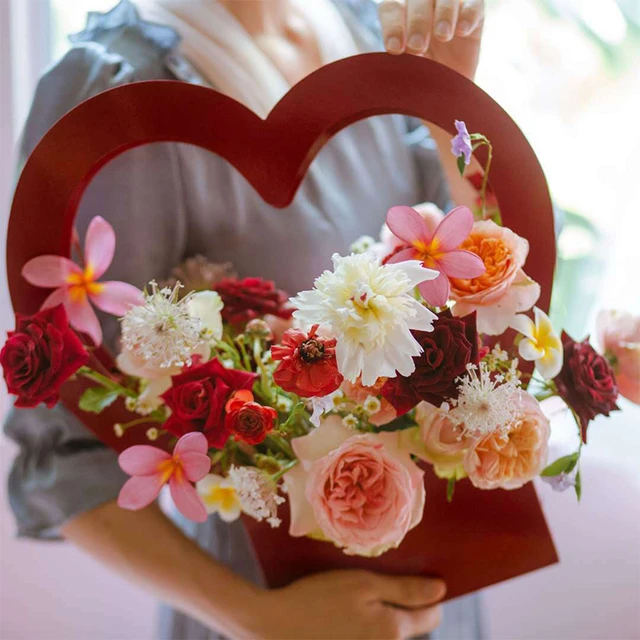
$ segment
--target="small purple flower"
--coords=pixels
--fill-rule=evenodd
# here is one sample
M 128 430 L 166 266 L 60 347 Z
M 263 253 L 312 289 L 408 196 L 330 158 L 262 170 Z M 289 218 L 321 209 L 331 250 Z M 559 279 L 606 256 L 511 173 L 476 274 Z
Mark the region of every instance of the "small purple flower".
M 562 492 L 576 485 L 576 474 L 573 472 L 568 474 L 563 472 L 555 476 L 542 476 L 542 480 L 550 485 L 554 491 Z
M 465 124 L 463 121 L 454 120 L 455 126 L 458 133 L 451 141 L 451 145 L 452 153 L 457 157 L 464 156 L 465 165 L 469 165 L 471 159 L 472 149 L 471 140 Z

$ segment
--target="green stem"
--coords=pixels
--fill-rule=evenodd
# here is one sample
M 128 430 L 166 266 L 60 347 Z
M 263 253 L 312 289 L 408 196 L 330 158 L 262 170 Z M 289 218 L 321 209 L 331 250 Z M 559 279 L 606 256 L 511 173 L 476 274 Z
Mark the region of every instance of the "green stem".
M 274 483 L 276 483 L 290 470 L 297 465 L 299 461 L 296 458 L 285 465 L 281 467 L 279 471 L 272 475 L 271 477 Z
M 274 394 L 269 393 L 270 388 L 268 371 L 267 370 L 262 359 L 262 340 L 259 338 L 254 338 L 253 345 L 253 356 L 261 377 L 261 384 L 263 391 L 269 400 L 274 403 L 276 399 Z
M 155 419 L 148 416 L 146 416 L 141 418 L 133 420 L 129 422 L 121 424 L 122 429 L 125 430 L 131 427 L 138 426 L 136 425 L 154 422 L 161 424 L 165 421 Z
M 136 397 L 136 393 L 133 391 L 124 387 L 110 378 L 87 367 L 81 367 L 78 371 L 79 374 L 109 390 L 118 392 L 121 395 L 132 397 Z

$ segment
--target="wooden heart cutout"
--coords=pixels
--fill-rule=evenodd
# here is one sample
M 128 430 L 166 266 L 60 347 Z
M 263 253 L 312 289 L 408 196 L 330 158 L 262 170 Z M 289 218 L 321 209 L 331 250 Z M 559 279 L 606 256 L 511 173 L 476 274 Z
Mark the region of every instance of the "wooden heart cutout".
M 454 134 L 453 119 L 465 120 L 470 131 L 484 133 L 494 147 L 490 182 L 498 200 L 504 224 L 531 243 L 526 271 L 543 289 L 537 306 L 549 310 L 555 260 L 555 243 L 552 206 L 544 174 L 530 145 L 506 112 L 470 80 L 437 63 L 416 57 L 367 54 L 342 60 L 320 69 L 292 88 L 264 120 L 231 98 L 204 87 L 171 81 L 157 81 L 129 84 L 98 95 L 73 109 L 46 134 L 26 163 L 15 192 L 7 237 L 7 273 L 14 311 L 24 314 L 36 313 L 48 292 L 27 283 L 19 274 L 29 259 L 45 254 L 70 255 L 73 224 L 82 194 L 95 174 L 112 159 L 130 149 L 153 142 L 176 142 L 193 144 L 220 155 L 241 172 L 267 202 L 279 208 L 290 204 L 316 152 L 336 133 L 354 122 L 371 116 L 396 113 L 420 117 Z M 516 491 L 478 491 L 467 482 L 459 482 L 453 504 L 446 503 L 444 483 L 429 470 L 426 475 L 427 500 L 423 522 L 409 533 L 400 548 L 375 559 L 350 558 L 329 544 L 288 536 L 285 526 L 275 530 L 247 519 L 247 525 L 269 584 L 276 587 L 310 572 L 333 567 L 361 567 L 395 573 L 440 574 L 449 582 L 448 598 L 557 562 L 557 555 L 532 484 Z M 131 419 L 121 401 L 98 415 L 81 412 L 76 402 L 89 383 L 79 379 L 63 386 L 62 402 L 107 445 L 118 451 L 145 440 L 146 424 L 128 430 L 123 438 L 116 438 L 111 425 Z M 91 365 L 106 372 L 113 368 L 112 356 L 104 349 L 96 350 Z M 482 146 L 477 153 L 480 162 L 487 160 Z

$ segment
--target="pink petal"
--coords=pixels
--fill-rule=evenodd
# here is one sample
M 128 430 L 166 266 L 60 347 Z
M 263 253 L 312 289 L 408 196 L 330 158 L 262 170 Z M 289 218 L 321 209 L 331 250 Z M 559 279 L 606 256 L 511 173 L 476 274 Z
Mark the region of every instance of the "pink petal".
M 463 206 L 459 206 L 446 215 L 435 231 L 434 237 L 439 240 L 438 248 L 446 251 L 457 248 L 469 235 L 473 226 L 473 215 L 470 209 Z
M 295 438 L 291 442 L 294 452 L 304 466 L 325 456 L 338 447 L 346 440 L 353 435 L 352 431 L 343 425 L 340 416 L 332 415 L 321 421 L 319 428 L 314 429 L 307 435 Z
M 109 281 L 103 283 L 99 283 L 102 288 L 99 294 L 92 294 L 90 297 L 93 303 L 104 312 L 117 316 L 122 316 L 128 312 L 132 306 L 138 306 L 144 302 L 142 291 L 131 285 L 123 282 Z
M 134 476 L 144 476 L 153 475 L 158 473 L 158 466 L 165 461 L 171 459 L 170 454 L 156 447 L 148 445 L 136 445 L 128 448 L 119 455 L 118 462 L 122 470 L 129 475 Z
M 187 453 L 194 453 L 206 455 L 208 448 L 207 438 L 200 432 L 191 432 L 181 437 L 175 446 L 173 454 L 181 456 Z
M 151 504 L 157 497 L 162 487 L 161 479 L 159 475 L 141 476 L 131 478 L 125 483 L 120 491 L 118 498 L 118 505 L 122 508 L 130 510 L 139 510 Z
M 65 287 L 60 287 L 52 292 L 45 300 L 41 306 L 41 310 L 46 309 L 52 308 L 61 304 L 66 304 L 68 297 L 68 289 Z
M 395 236 L 408 243 L 413 243 L 417 241 L 430 242 L 430 236 L 427 225 L 421 215 L 411 207 L 403 206 L 396 206 L 388 210 L 386 221 L 388 227 Z
M 418 285 L 418 289 L 427 303 L 433 306 L 438 307 L 445 306 L 449 298 L 450 290 L 450 284 L 446 275 L 442 271 L 436 279 L 424 281 Z
M 196 482 L 200 480 L 209 473 L 211 466 L 211 461 L 208 456 L 200 453 L 187 452 L 180 455 L 180 459 L 183 465 L 184 474 L 189 481 Z
M 97 347 L 102 343 L 102 330 L 98 319 L 87 298 L 79 302 L 74 302 L 67 300 L 65 304 L 71 326 L 77 330 L 88 335 Z
M 81 268 L 69 259 L 61 256 L 49 255 L 43 255 L 35 258 L 27 262 L 22 270 L 22 276 L 31 284 L 40 287 L 54 287 L 65 286 L 68 284 L 67 279 L 70 274 L 82 274 Z
M 206 509 L 202 500 L 198 495 L 194 487 L 187 480 L 179 481 L 172 477 L 169 483 L 171 495 L 174 502 L 179 511 L 187 518 L 193 521 L 200 522 L 206 521 L 207 517 Z
M 285 474 L 283 480 L 287 493 L 290 510 L 290 520 L 289 535 L 296 537 L 304 536 L 319 529 L 319 525 L 315 517 L 313 509 L 306 497 L 307 473 L 300 463 Z
M 439 257 L 437 261 L 440 268 L 447 276 L 455 278 L 463 278 L 468 279 L 477 277 L 485 273 L 486 269 L 483 260 L 477 255 L 469 251 L 463 250 L 451 250 Z
M 103 275 L 111 263 L 115 252 L 116 240 L 116 236 L 113 228 L 106 220 L 99 216 L 95 216 L 90 223 L 86 234 L 84 250 L 87 266 L 93 268 L 93 277 L 96 279 Z
M 398 252 L 391 257 L 387 260 L 386 264 L 393 264 L 403 262 L 410 260 L 415 260 L 416 252 L 414 248 L 410 247 L 402 250 Z

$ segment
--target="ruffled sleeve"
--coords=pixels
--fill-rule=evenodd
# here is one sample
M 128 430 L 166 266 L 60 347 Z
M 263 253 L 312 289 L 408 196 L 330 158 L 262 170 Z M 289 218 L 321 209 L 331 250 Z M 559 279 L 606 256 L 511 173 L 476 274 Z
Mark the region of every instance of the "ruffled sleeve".
M 9 498 L 16 518 L 18 535 L 51 539 L 59 536 L 60 526 L 77 515 L 115 498 L 125 479 L 117 463 L 117 454 L 106 448 L 63 406 L 52 409 L 14 410 L 5 422 L 5 432 L 20 448 L 9 477 Z M 79 234 L 83 238 L 90 220 L 98 214 L 106 218 L 115 228 L 117 239 L 115 259 L 103 279 L 125 281 L 142 288 L 150 279 L 162 279 L 185 257 L 187 232 L 182 170 L 176 144 L 154 144 L 129 151 L 111 162 L 96 175 L 83 196 L 76 221 Z M 48 130 L 57 120 L 81 102 L 101 92 L 135 80 L 148 79 L 167 52 L 144 31 L 132 24 L 124 24 L 120 21 L 100 22 L 90 17 L 88 28 L 64 57 L 45 73 L 38 85 L 21 141 L 19 169 Z M 119 327 L 116 319 L 99 313 L 107 345 L 115 347 Z M 96 127 L 109 126 L 109 122 L 95 122 Z

